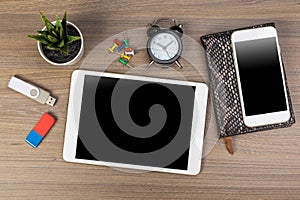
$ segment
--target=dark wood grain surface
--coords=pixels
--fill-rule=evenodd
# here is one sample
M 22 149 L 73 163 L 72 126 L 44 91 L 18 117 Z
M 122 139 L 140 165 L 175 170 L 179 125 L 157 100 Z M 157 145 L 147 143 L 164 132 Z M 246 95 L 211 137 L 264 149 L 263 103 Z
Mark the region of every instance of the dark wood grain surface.
M 196 176 L 188 176 L 153 172 L 143 173 L 131 173 L 107 167 L 68 163 L 62 160 L 62 153 L 70 80 L 72 71 L 79 68 L 91 51 L 101 42 L 110 37 L 123 31 L 145 26 L 158 17 L 172 17 L 184 24 L 185 33 L 198 42 L 201 35 L 219 31 L 272 21 L 276 22 L 283 57 L 296 118 L 299 121 L 300 107 L 300 2 L 276 0 L 268 1 L 217 0 L 207 1 L 198 0 L 180 1 L 157 0 L 139 1 L 126 0 L 122 1 L 106 1 L 94 0 L 90 1 L 70 0 L 61 1 L 15 0 L 1 0 L 0 13 L 0 174 L 0 199 L 300 199 L 300 127 L 298 122 L 290 128 L 243 135 L 233 138 L 235 154 L 232 156 L 226 151 L 222 140 L 217 143 L 212 150 L 203 160 L 201 173 Z M 74 66 L 58 67 L 49 65 L 39 56 L 35 42 L 25 36 L 43 27 L 38 12 L 43 11 L 50 19 L 55 13 L 62 14 L 64 10 L 68 11 L 70 21 L 74 22 L 82 31 L 85 39 L 85 54 L 81 61 Z M 58 100 L 57 105 L 52 108 L 37 103 L 7 88 L 9 80 L 14 74 L 50 90 Z M 56 124 L 42 144 L 36 149 L 32 149 L 25 143 L 24 139 L 41 115 L 49 110 L 59 118 Z M 191 70 L 187 70 L 184 75 L 190 80 L 198 80 L 198 76 Z M 112 71 L 121 73 L 125 70 L 113 68 Z

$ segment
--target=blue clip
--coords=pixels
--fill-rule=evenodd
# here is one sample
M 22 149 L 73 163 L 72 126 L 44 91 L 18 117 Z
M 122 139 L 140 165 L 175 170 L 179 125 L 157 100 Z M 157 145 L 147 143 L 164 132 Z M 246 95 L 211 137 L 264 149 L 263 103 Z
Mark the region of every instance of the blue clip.
M 121 52 L 125 47 L 124 43 L 122 43 L 122 45 L 117 48 L 118 52 Z

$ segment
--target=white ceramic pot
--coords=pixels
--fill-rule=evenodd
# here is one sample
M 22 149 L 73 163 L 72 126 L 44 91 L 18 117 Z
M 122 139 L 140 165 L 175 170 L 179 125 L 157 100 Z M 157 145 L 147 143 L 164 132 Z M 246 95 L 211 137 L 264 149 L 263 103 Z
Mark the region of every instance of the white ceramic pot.
M 74 24 L 68 21 L 67 20 L 67 24 L 71 25 L 72 26 L 79 32 L 81 39 L 81 45 L 80 50 L 76 56 L 71 60 L 67 62 L 63 63 L 56 63 L 48 59 L 45 55 L 42 48 L 42 42 L 41 44 L 38 40 L 37 43 L 38 50 L 40 54 L 43 58 L 44 60 L 53 65 L 62 66 L 68 65 L 72 65 L 76 63 L 80 60 L 84 53 L 84 45 L 83 36 L 79 28 Z M 55 24 L 56 22 L 57 21 L 53 21 L 52 24 Z M 45 27 L 41 30 L 46 30 L 46 25 Z

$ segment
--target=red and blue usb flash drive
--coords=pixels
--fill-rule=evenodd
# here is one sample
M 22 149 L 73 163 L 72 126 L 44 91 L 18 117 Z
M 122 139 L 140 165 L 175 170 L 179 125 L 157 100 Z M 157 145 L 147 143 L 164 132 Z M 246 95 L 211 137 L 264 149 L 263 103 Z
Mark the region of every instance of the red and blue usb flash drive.
M 55 123 L 56 122 L 55 118 L 48 113 L 45 113 L 30 132 L 26 138 L 26 142 L 34 148 L 36 148 L 40 143 L 52 127 Z

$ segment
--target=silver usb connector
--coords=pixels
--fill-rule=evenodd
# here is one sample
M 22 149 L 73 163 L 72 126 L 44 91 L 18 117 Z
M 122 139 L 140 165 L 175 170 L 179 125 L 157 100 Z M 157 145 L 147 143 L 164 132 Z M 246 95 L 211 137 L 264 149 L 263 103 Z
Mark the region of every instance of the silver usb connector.
M 46 102 L 46 104 L 51 105 L 49 106 L 54 106 L 55 102 L 56 102 L 56 98 L 55 98 L 51 96 L 49 96 Z
M 13 76 L 9 82 L 8 87 L 16 91 L 21 93 L 26 96 L 42 104 L 47 104 L 53 107 L 56 101 L 56 98 L 52 97 L 49 92 L 41 88 L 28 83 L 20 79 Z
M 56 99 L 54 97 L 50 96 L 50 93 L 43 89 L 39 88 L 38 87 L 38 91 L 39 95 L 38 95 L 34 98 L 33 99 L 43 104 L 47 104 L 51 106 L 55 106 L 54 105 L 56 101 Z

